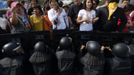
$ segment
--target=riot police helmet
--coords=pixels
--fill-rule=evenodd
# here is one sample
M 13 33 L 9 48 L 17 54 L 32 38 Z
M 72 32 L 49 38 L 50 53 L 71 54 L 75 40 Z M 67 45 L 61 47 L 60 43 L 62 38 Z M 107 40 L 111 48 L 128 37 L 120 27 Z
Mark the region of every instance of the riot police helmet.
M 66 37 L 62 37 L 60 41 L 59 45 L 61 49 L 66 49 L 71 48 L 72 44 L 72 38 L 67 36 Z
M 129 53 L 129 47 L 124 43 L 118 43 L 114 45 L 112 49 L 113 56 L 114 54 L 115 56 L 123 58 L 124 57 L 128 57 Z
M 34 46 L 34 50 L 36 51 L 40 51 L 41 52 L 45 51 L 45 43 L 42 41 L 37 42 Z
M 99 43 L 95 41 L 88 41 L 86 44 L 86 46 L 87 52 L 93 55 L 96 55 L 100 53 L 100 47 L 101 47 Z
M 3 46 L 2 51 L 7 57 L 7 55 L 10 56 L 14 56 L 18 54 L 16 53 L 22 52 L 20 51 L 24 51 L 23 50 L 20 43 L 14 42 L 11 42 L 7 43 Z

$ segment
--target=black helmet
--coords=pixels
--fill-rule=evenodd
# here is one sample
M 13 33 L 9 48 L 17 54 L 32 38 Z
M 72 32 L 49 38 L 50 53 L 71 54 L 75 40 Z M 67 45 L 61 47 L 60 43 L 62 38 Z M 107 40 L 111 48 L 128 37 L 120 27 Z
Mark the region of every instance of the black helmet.
M 30 57 L 29 61 L 32 63 L 40 63 L 44 62 L 49 59 L 49 52 L 51 52 L 49 48 L 43 41 L 41 41 L 37 42 L 34 46 L 34 50 L 35 50 L 31 57 Z
M 66 49 L 71 48 L 72 44 L 72 38 L 67 36 L 66 37 L 62 37 L 60 41 L 60 48 L 62 49 Z
M 117 43 L 119 44 L 115 44 L 112 49 L 112 52 L 115 56 L 120 57 L 128 57 L 129 53 L 129 48 L 126 44 L 122 43 Z
M 6 56 L 13 56 L 17 55 L 17 51 L 19 54 L 19 52 L 24 50 L 22 48 L 20 44 L 21 43 L 12 42 L 8 42 L 10 43 L 7 43 L 3 46 L 2 51 Z
M 88 41 L 86 44 L 86 48 L 89 53 L 93 55 L 96 55 L 100 53 L 100 47 L 101 47 L 99 43 L 95 41 Z
M 36 43 L 34 47 L 34 50 L 37 51 L 41 51 L 41 52 L 45 51 L 45 46 L 44 42 L 40 41 Z

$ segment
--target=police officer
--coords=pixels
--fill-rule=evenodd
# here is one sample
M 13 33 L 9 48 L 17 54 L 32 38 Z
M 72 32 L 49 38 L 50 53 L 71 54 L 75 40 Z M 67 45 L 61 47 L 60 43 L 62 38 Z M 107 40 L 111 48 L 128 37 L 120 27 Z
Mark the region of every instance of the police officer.
M 2 72 L 0 74 L 3 75 L 24 75 L 23 62 L 23 58 L 24 60 L 23 56 L 24 52 L 23 53 L 23 48 L 22 48 L 20 43 L 12 42 L 8 42 L 10 43 L 7 43 L 3 46 L 2 51 L 2 52 L 4 56 L 4 58 L 0 60 L 0 63 L 1 67 L 0 67 L 2 70 Z
M 67 36 L 63 37 L 62 37 L 59 44 L 59 51 L 56 51 L 56 55 L 58 60 L 58 66 L 60 75 L 76 75 L 75 72 L 75 63 L 74 65 L 75 61 L 76 55 L 73 51 L 72 46 L 72 38 Z
M 107 75 L 129 75 L 131 69 L 131 65 L 129 57 L 129 47 L 124 43 L 118 43 L 114 45 L 112 49 L 112 53 L 114 56 L 114 58 L 112 60 L 110 66 L 111 64 L 111 70 L 109 74 Z
M 129 74 L 134 75 L 134 63 L 133 65 L 134 61 L 134 39 L 132 39 L 131 42 L 130 46 L 129 44 L 130 52 L 130 57 L 132 69 L 131 68 L 131 73 Z
M 56 65 L 57 61 L 56 56 L 55 57 L 54 53 L 52 53 L 50 48 L 42 41 L 40 41 L 36 43 L 34 47 L 34 52 L 31 56 L 29 60 L 32 64 L 33 66 L 35 75 L 56 75 L 58 70 L 57 63 Z
M 83 70 L 83 75 L 103 75 L 104 67 L 105 62 L 103 54 L 101 52 L 101 47 L 99 43 L 95 41 L 88 41 L 86 44 L 85 50 L 86 48 L 87 52 L 81 59 L 81 63 L 84 65 Z

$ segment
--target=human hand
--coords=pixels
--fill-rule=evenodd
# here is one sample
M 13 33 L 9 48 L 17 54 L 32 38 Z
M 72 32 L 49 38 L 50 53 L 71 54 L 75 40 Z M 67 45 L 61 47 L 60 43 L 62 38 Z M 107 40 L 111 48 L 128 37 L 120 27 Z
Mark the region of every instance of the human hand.
M 60 8 L 58 9 L 57 10 L 57 15 L 61 15 L 60 14 L 62 11 L 62 9 Z
M 27 27 L 25 28 L 32 29 L 31 25 L 29 24 L 25 26 Z
M 83 18 L 83 20 L 82 21 L 86 23 L 92 23 L 92 20 L 87 18 Z
M 101 51 L 104 51 L 106 49 L 110 51 L 112 51 L 112 49 L 108 46 L 101 46 Z
M 93 23 L 94 23 L 99 20 L 99 17 L 97 17 L 93 19 Z

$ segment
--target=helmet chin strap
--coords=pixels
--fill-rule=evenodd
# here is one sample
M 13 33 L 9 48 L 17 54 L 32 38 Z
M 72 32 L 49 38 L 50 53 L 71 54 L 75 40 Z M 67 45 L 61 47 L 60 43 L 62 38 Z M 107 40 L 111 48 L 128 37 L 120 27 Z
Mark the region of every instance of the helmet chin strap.
M 19 46 L 12 50 L 15 51 L 18 53 L 23 53 L 24 55 L 24 51 L 22 47 L 21 46 L 20 44 Z

